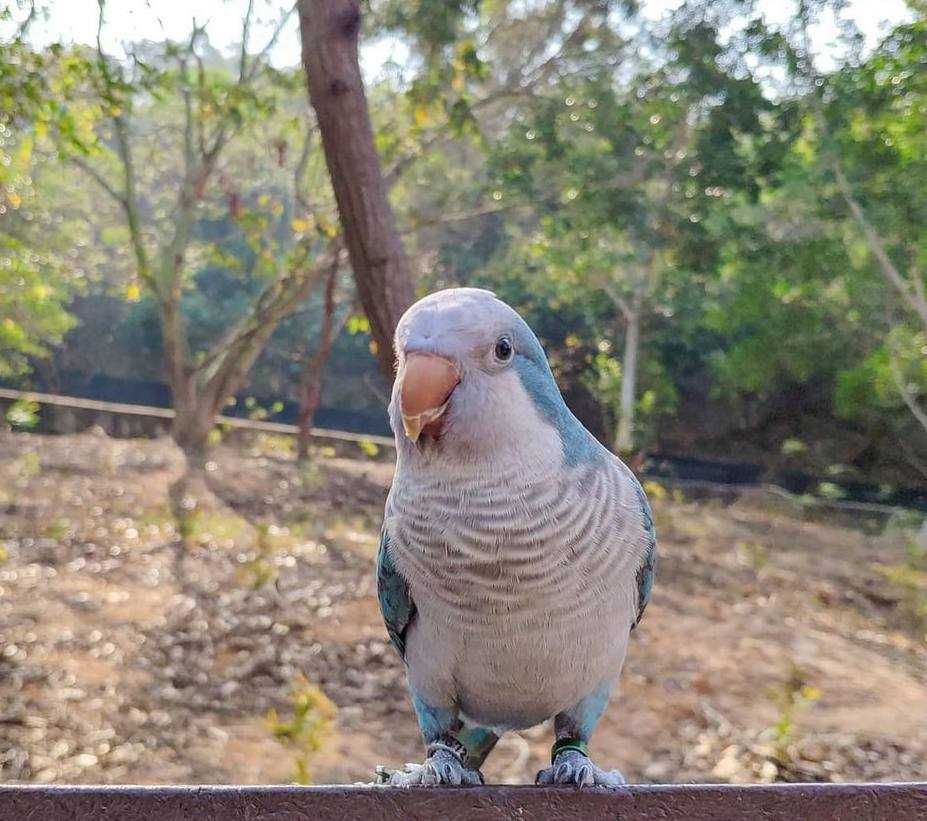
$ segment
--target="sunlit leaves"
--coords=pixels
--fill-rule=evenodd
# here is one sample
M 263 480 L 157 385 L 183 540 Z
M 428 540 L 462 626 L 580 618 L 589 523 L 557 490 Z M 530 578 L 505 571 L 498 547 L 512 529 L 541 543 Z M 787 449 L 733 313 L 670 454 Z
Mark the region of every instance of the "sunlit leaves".
M 51 284 L 53 272 L 50 263 L 22 243 L 7 235 L 0 233 L 0 378 L 20 376 L 28 370 L 29 358 L 47 355 L 48 345 L 60 342 L 63 336 L 75 322 L 63 307 L 67 291 L 60 291 Z

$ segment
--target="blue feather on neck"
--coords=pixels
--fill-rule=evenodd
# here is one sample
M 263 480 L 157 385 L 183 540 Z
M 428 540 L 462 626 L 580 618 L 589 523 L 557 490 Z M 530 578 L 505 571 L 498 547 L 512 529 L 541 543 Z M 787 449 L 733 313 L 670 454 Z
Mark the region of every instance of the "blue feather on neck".
M 524 388 L 541 415 L 555 428 L 561 440 L 566 464 L 572 466 L 600 457 L 604 449 L 571 412 L 564 401 L 554 378 L 544 351 L 536 336 L 524 323 L 516 332 L 516 355 L 514 365 Z

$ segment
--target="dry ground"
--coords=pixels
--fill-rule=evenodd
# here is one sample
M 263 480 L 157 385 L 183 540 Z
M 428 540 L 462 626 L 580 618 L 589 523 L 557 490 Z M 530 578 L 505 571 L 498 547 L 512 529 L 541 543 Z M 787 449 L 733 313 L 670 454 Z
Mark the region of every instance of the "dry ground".
M 349 456 L 319 452 L 314 470 L 301 473 L 275 439 L 218 449 L 209 476 L 223 507 L 202 514 L 182 551 L 168 513 L 167 488 L 180 469 L 176 451 L 164 441 L 112 440 L 92 433 L 65 438 L 21 434 L 0 436 L 0 781 L 148 783 L 288 781 L 305 749 L 273 735 L 268 710 L 289 722 L 300 675 L 321 688 L 338 707 L 334 730 L 308 764 L 316 782 L 368 781 L 376 763 L 417 760 L 421 753 L 399 662 L 387 642 L 375 602 L 373 564 L 379 518 L 392 467 L 357 450 Z M 635 781 L 839 780 L 927 780 L 927 645 L 923 618 L 924 574 L 907 551 L 910 534 L 896 528 L 881 534 L 811 522 L 753 499 L 729 504 L 688 502 L 655 489 L 661 558 L 656 594 L 631 644 L 621 692 L 611 705 L 594 740 L 593 753 Z M 548 754 L 549 729 L 541 728 L 504 738 L 485 770 L 491 781 L 531 781 Z

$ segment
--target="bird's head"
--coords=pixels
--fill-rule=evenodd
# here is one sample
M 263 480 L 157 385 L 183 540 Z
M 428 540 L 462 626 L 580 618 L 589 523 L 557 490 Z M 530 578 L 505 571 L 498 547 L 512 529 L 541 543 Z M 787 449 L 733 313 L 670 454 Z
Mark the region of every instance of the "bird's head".
M 517 312 L 489 291 L 472 288 L 456 288 L 436 292 L 415 303 L 399 321 L 395 337 L 397 369 L 389 415 L 401 451 L 429 456 L 445 453 L 473 458 L 495 454 L 529 441 L 535 449 L 566 450 L 568 437 L 589 436 L 565 405 L 538 339 Z

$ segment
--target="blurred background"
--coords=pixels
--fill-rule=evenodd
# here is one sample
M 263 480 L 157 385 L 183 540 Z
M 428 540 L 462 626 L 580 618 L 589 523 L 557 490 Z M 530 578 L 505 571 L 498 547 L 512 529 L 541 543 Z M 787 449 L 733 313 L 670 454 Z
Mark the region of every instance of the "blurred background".
M 489 288 L 520 311 L 540 336 L 567 402 L 588 428 L 639 472 L 653 502 L 662 558 L 655 597 L 632 643 L 622 685 L 592 746 L 634 782 L 927 779 L 927 326 L 927 11 L 921 0 L 703 0 L 368 0 L 362 3 L 359 58 L 376 153 L 372 167 L 347 164 L 310 99 L 317 34 L 331 1 L 161 0 L 0 2 L 0 781 L 129 783 L 369 780 L 377 763 L 400 764 L 421 757 L 400 665 L 376 610 L 373 564 L 393 455 L 387 418 L 391 324 L 413 296 L 457 284 Z M 364 185 L 395 241 L 385 280 L 356 254 L 363 221 L 336 208 L 338 186 Z M 527 782 L 547 760 L 549 727 L 506 737 L 485 769 L 489 780 Z

